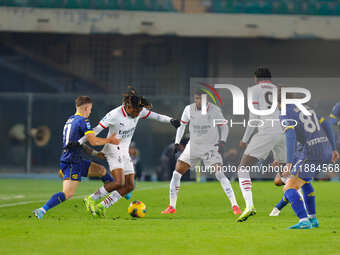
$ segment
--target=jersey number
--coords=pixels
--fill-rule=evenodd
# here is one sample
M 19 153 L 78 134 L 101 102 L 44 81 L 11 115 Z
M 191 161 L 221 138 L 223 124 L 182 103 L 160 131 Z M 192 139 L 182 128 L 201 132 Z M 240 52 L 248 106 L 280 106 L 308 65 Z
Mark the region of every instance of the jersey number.
M 301 112 L 300 111 L 299 117 L 301 121 L 304 125 L 304 128 L 306 132 L 312 133 L 316 131 L 320 131 L 320 127 L 318 119 L 316 113 L 312 110 L 308 110 L 313 114 L 310 116 L 305 115 Z
M 272 104 L 272 99 L 273 95 L 272 92 L 268 92 L 270 91 L 266 92 L 264 96 L 265 100 L 265 102 L 269 105 L 268 108 L 269 109 L 271 108 Z
M 65 146 L 67 146 L 69 142 L 69 138 L 71 130 L 72 124 L 70 123 L 68 124 L 67 124 L 64 126 L 63 135 L 65 143 Z

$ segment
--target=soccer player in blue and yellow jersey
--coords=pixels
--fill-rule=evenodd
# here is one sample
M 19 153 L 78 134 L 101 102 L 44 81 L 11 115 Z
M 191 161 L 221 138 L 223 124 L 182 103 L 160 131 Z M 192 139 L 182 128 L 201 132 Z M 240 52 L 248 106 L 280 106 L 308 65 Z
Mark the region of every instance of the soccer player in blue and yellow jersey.
M 59 174 L 63 177 L 63 191 L 55 194 L 49 199 L 45 205 L 33 211 L 33 214 L 39 219 L 43 218 L 44 214 L 49 210 L 72 197 L 80 181 L 82 176 L 93 175 L 105 176 L 106 169 L 102 166 L 88 160 L 83 159 L 81 155 L 83 148 L 87 154 L 88 153 L 93 155 L 102 156 L 88 146 L 81 146 L 78 141 L 82 137 L 85 135 L 92 146 L 98 146 L 110 143 L 111 144 L 119 144 L 120 140 L 116 138 L 114 134 L 107 138 L 102 138 L 96 137 L 88 119 L 92 109 L 92 100 L 86 96 L 80 96 L 75 101 L 76 109 L 76 113 L 73 115 L 66 121 L 63 132 L 63 150 L 60 159 L 60 170 Z
M 335 105 L 334 106 L 330 115 L 329 122 L 333 125 L 337 125 L 337 124 L 340 119 L 340 101 Z M 338 148 L 340 148 L 340 132 L 338 132 L 338 138 L 337 140 Z
M 311 181 L 317 171 L 326 170 L 331 162 L 335 163 L 339 159 L 339 154 L 336 149 L 334 134 L 332 129 L 328 121 L 318 116 L 313 109 L 305 106 L 311 114 L 310 116 L 306 115 L 294 105 L 287 105 L 287 110 L 286 115 L 281 115 L 280 119 L 286 135 L 287 157 L 287 173 L 291 173 L 284 187 L 284 196 L 300 220 L 297 224 L 290 227 L 290 229 L 308 229 L 320 226 L 316 217 L 315 198 L 314 190 Z M 299 157 L 295 157 L 296 155 L 295 151 L 297 141 L 304 147 L 303 152 Z M 298 192 L 298 191 L 301 188 L 302 189 L 306 210 Z

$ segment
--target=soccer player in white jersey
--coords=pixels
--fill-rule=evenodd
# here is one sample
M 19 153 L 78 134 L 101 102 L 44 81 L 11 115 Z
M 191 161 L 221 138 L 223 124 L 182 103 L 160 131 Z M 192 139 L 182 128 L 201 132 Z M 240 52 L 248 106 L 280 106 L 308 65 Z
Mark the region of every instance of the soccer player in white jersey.
M 207 105 L 207 114 L 203 116 L 201 109 L 201 92 L 197 90 L 194 96 L 194 103 L 186 106 L 182 115 L 181 121 L 181 125 L 177 130 L 175 145 L 178 146 L 188 124 L 189 122 L 190 139 L 183 152 L 177 161 L 175 170 L 174 170 L 170 184 L 170 205 L 161 213 L 166 214 L 176 213 L 176 203 L 178 194 L 180 187 L 180 182 L 182 175 L 190 169 L 190 167 L 195 167 L 199 162 L 203 161 L 205 167 L 215 172 L 215 176 L 220 183 L 225 193 L 231 202 L 233 213 L 236 215 L 241 214 L 241 212 L 238 205 L 230 182 L 222 170 L 222 159 L 221 155 L 228 135 L 228 129 L 227 125 L 221 125 L 218 127 L 214 124 L 214 120 L 224 120 L 224 118 L 220 108 L 213 104 L 209 103 Z
M 271 151 L 273 152 L 274 159 L 283 164 L 286 158 L 285 139 L 279 120 L 280 112 L 278 107 L 272 115 L 259 116 L 249 113 L 249 119 L 252 120 L 252 126 L 255 126 L 254 123 L 259 123 L 257 128 L 248 125 L 241 141 L 240 142 L 240 148 L 246 148 L 242 157 L 238 171 L 239 184 L 246 204 L 246 208 L 236 221 L 241 222 L 246 221 L 249 217 L 256 214 L 252 196 L 252 184 L 249 171 L 251 167 L 256 164 L 259 159 L 266 159 Z M 255 109 L 259 110 L 263 110 L 271 108 L 272 102 L 273 89 L 278 87 L 271 82 L 271 71 L 267 68 L 260 67 L 255 72 L 255 79 L 256 85 L 250 87 L 252 94 L 252 103 Z
M 95 134 L 100 133 L 104 128 L 109 128 L 108 136 L 115 134 L 120 140 L 120 145 L 104 146 L 103 151 L 107 160 L 114 179 L 114 181 L 107 183 L 94 193 L 85 199 L 86 206 L 92 215 L 104 216 L 106 208 L 108 208 L 134 189 L 134 167 L 128 152 L 131 141 L 138 122 L 141 119 L 151 119 L 170 124 L 176 128 L 180 126 L 179 120 L 173 119 L 170 117 L 153 112 L 146 108 L 151 108 L 151 105 L 142 97 L 137 96 L 135 90 L 131 89 L 128 93 L 123 96 L 123 104 L 109 112 L 99 123 L 94 129 Z M 104 197 L 107 197 L 100 203 L 95 206 L 95 202 Z

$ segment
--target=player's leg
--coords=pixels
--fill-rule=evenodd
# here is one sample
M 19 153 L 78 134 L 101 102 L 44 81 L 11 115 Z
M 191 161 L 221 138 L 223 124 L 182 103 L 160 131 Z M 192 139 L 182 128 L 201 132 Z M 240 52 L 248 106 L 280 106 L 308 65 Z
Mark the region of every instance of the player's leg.
M 108 194 L 124 186 L 125 184 L 124 172 L 122 168 L 117 168 L 112 170 L 112 175 L 114 180 L 111 182 L 106 183 L 102 186 L 94 193 L 90 195 L 90 197 L 94 202 L 103 198 Z
M 94 193 L 90 195 L 87 199 L 88 199 L 92 202 L 91 200 L 95 201 L 94 202 L 103 198 L 110 193 L 115 190 L 117 190 L 125 185 L 124 171 L 123 168 L 122 161 L 122 157 L 120 154 L 114 155 L 108 155 L 110 154 L 106 155 L 110 170 L 112 168 L 111 172 L 113 177 L 113 181 L 111 182 L 106 183 L 101 187 Z
M 64 180 L 63 183 L 63 191 L 61 192 L 56 193 L 53 195 L 51 197 L 42 207 L 37 209 L 33 211 L 33 214 L 39 219 L 41 219 L 47 211 L 58 205 L 63 202 L 71 198 L 75 192 L 79 182 L 78 181 L 68 180 Z
M 310 182 L 306 182 L 301 188 L 303 193 L 304 202 L 307 210 L 309 219 L 312 224 L 313 227 L 319 227 L 319 225 L 318 221 L 316 217 L 316 211 L 315 198 L 314 189 L 311 183 Z
M 303 180 L 293 175 L 288 179 L 288 180 L 284 187 L 284 191 L 285 191 L 284 195 L 291 205 L 292 208 L 296 215 L 299 219 L 299 223 L 295 225 L 290 227 L 290 229 L 308 229 L 312 228 L 312 226 L 308 218 L 308 216 L 302 200 L 301 201 L 301 197 L 298 192 L 298 190 L 306 183 Z
M 60 167 L 59 175 L 64 179 L 63 184 L 63 191 L 61 192 L 56 193 L 53 195 L 51 197 L 42 207 L 37 209 L 33 211 L 33 214 L 39 219 L 41 219 L 48 210 L 49 210 L 72 197 L 78 185 L 78 184 L 81 180 L 80 168 L 79 164 L 66 164 L 62 163 L 61 162 Z
M 269 215 L 270 216 L 279 216 L 280 212 L 288 203 L 288 202 L 284 196 L 283 196 L 280 201 L 273 209 Z M 281 173 L 277 173 L 274 179 L 274 183 L 276 186 L 280 186 L 284 185 L 284 181 L 283 183 L 282 178 L 280 174 Z
M 110 172 L 102 165 L 98 164 L 92 161 L 88 169 L 88 177 L 97 177 L 101 178 L 102 182 L 104 183 L 113 182 L 114 180 Z
M 190 141 L 186 146 L 180 157 L 178 159 L 176 163 L 175 169 L 173 172 L 169 187 L 169 197 L 170 203 L 168 207 L 160 213 L 164 214 L 175 213 L 176 213 L 176 208 L 178 193 L 179 193 L 181 177 L 190 169 L 190 165 L 195 165 L 193 164 L 192 163 L 192 156 L 190 153 Z
M 176 207 L 178 194 L 180 189 L 180 185 L 181 177 L 190 169 L 190 165 L 186 162 L 182 161 L 178 158 L 175 169 L 172 176 L 169 187 L 169 195 L 170 205 L 164 210 L 160 213 L 165 214 L 176 213 Z
M 250 176 L 250 167 L 256 164 L 257 160 L 258 159 L 254 157 L 246 154 L 243 154 L 238 170 L 238 174 L 239 184 L 242 194 L 246 204 L 246 208 L 237 220 L 238 222 L 242 222 L 247 220 L 249 216 L 255 215 L 256 211 L 254 207 L 252 193 L 252 184 Z
M 222 157 L 218 152 L 218 151 L 213 150 L 206 154 L 208 156 L 203 158 L 204 165 L 209 166 L 210 166 L 211 170 L 215 173 L 216 178 L 220 183 L 223 190 L 230 201 L 234 215 L 238 215 L 242 213 L 237 203 L 235 195 L 233 189 L 229 180 L 225 175 L 223 171 L 222 162 L 223 162 Z
M 135 177 L 134 173 L 130 173 L 132 174 L 126 174 L 125 177 L 125 185 L 117 190 L 115 190 L 100 203 L 99 207 L 103 207 L 108 208 L 110 207 L 117 202 L 125 195 L 129 193 L 134 190 L 134 181 Z

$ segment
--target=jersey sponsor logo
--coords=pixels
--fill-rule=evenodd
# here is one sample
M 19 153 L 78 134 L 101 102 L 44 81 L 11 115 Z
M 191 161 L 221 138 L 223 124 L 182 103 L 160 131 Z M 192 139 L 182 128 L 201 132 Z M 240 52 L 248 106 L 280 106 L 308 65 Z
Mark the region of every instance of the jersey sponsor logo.
M 78 174 L 72 174 L 71 178 L 74 179 L 78 179 Z

